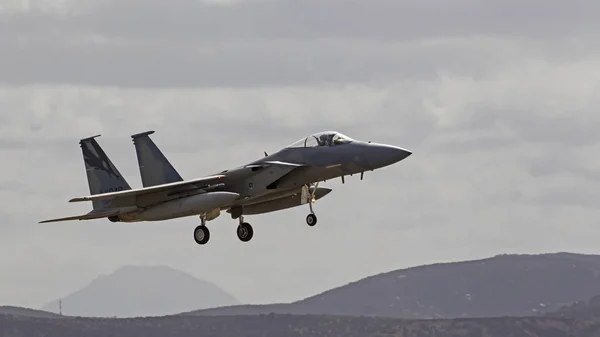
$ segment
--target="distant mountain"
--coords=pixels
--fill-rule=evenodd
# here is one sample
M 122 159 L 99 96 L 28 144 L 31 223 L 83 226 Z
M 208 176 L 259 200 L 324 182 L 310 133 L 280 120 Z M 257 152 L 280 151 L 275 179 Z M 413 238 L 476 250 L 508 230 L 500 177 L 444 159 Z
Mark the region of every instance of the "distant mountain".
M 124 317 L 157 316 L 174 314 L 199 308 L 206 308 L 239 304 L 237 300 L 231 295 L 222 290 L 214 284 L 200 280 L 186 273 L 164 266 L 125 266 L 108 275 L 101 276 L 94 280 L 87 286 L 72 294 L 62 298 L 62 310 L 64 315 L 75 316 L 102 317 Z M 59 308 L 58 300 L 43 306 L 42 310 L 53 312 L 58 312 Z
M 45 311 L 21 307 L 11 306 L 0 306 L 0 315 L 21 316 L 30 317 L 53 318 L 59 318 L 64 316 L 53 313 Z
M 290 314 L 314 314 L 411 318 L 449 318 L 472 317 L 527 316 L 556 310 L 562 306 L 600 294 L 600 255 L 586 255 L 566 253 L 535 255 L 502 255 L 480 260 L 434 264 L 393 271 L 369 277 L 296 302 L 285 304 L 232 306 L 186 313 L 182 315 L 246 315 L 271 313 Z

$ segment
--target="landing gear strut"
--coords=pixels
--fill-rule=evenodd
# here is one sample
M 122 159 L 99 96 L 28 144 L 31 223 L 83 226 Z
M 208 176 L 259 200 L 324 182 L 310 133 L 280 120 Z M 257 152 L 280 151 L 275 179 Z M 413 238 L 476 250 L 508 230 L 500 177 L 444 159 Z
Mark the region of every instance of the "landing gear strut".
M 206 244 L 209 241 L 210 237 L 210 232 L 208 228 L 206 226 L 206 222 L 205 218 L 201 216 L 201 225 L 197 226 L 194 231 L 194 240 L 195 240 L 197 244 L 202 245 Z
M 240 215 L 239 220 L 239 224 L 237 228 L 237 233 L 238 239 L 242 241 L 243 242 L 247 242 L 251 240 L 253 236 L 253 229 L 251 225 L 249 223 L 245 222 L 242 215 Z
M 310 214 L 309 213 L 306 218 L 306 222 L 309 226 L 313 227 L 312 226 L 316 225 L 317 221 L 317 217 L 314 212 L 313 209 L 312 205 L 315 200 L 315 196 L 319 182 L 317 182 L 314 187 L 309 197 L 308 204 L 309 204 Z

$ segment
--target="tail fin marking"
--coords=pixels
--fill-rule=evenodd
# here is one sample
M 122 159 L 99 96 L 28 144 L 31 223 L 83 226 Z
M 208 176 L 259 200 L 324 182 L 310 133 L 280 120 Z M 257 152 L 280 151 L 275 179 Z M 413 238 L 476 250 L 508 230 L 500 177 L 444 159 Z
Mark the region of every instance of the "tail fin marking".
M 124 190 L 131 190 L 130 186 L 100 146 L 95 139 L 101 135 L 97 135 L 92 137 L 81 139 L 79 143 L 82 151 L 85 166 L 89 189 L 91 195 Z M 92 203 L 94 210 L 99 210 L 107 207 L 111 200 L 94 200 Z

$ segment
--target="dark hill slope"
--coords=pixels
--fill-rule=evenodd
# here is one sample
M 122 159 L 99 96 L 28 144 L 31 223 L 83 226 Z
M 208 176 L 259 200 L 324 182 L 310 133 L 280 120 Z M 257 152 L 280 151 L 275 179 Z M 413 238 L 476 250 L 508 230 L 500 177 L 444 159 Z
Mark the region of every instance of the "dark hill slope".
M 372 276 L 293 303 L 268 305 L 237 306 L 195 311 L 184 315 L 229 315 L 269 313 L 313 314 L 415 318 L 448 318 L 471 317 L 526 316 L 555 310 L 565 305 L 600 294 L 600 256 L 564 253 L 535 255 L 502 255 L 480 260 L 435 264 L 399 270 Z
M 350 337 L 376 336 L 381 337 L 487 337 L 529 337 L 533 336 L 556 337 L 598 337 L 600 332 L 600 321 L 597 317 L 583 321 L 569 318 L 553 317 L 487 318 L 440 320 L 411 320 L 359 317 L 271 315 L 249 316 L 214 316 L 210 317 L 178 316 L 147 318 L 119 319 L 82 318 L 58 319 L 45 319 L 0 315 L 0 336 L 7 337 L 37 336 L 54 337 L 98 337 L 102 336 L 153 337 L 171 336 L 184 337 L 209 336 L 228 337 L 297 337 L 345 336 Z
M 572 304 L 561 307 L 560 309 L 554 312 L 546 313 L 547 316 L 572 318 L 579 319 L 589 319 L 597 317 L 600 317 L 600 295 L 594 297 L 587 301 L 579 301 Z
M 37 317 L 42 318 L 57 318 L 64 317 L 58 314 L 45 311 L 21 307 L 11 306 L 0 306 L 0 315 L 15 316 Z

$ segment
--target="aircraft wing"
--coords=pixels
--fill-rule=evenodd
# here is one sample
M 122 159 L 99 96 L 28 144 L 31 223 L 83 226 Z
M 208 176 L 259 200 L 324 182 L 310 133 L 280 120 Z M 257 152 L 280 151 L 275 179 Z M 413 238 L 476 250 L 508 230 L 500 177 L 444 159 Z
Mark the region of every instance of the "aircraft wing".
M 92 195 L 88 196 L 74 198 L 68 201 L 71 202 L 75 202 L 110 199 L 122 197 L 138 196 L 153 193 L 167 191 L 171 191 L 175 193 L 183 189 L 189 190 L 190 189 L 200 189 L 211 185 L 220 183 L 221 179 L 225 177 L 224 175 L 215 175 L 201 178 L 158 185 L 136 189 L 113 192 Z
M 103 218 L 117 215 L 121 213 L 121 209 L 112 209 L 114 210 L 97 211 L 93 211 L 86 214 L 67 217 L 52 219 L 40 221 L 39 223 L 46 223 L 63 221 L 74 220 L 87 220 Z

